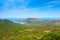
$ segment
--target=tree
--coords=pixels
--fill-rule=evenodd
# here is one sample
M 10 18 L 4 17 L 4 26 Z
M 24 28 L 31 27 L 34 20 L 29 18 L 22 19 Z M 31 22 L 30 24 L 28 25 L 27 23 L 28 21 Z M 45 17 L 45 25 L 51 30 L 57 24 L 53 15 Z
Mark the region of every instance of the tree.
M 60 40 L 60 33 L 50 33 L 45 35 L 40 39 L 38 40 Z

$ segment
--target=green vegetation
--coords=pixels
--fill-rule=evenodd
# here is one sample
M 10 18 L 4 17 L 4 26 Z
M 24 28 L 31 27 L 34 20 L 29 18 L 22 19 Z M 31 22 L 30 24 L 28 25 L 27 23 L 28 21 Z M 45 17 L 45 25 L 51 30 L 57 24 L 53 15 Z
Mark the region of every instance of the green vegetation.
M 50 33 L 45 35 L 39 40 L 60 40 L 60 33 Z
M 16 24 L 8 20 L 0 20 L 0 40 L 60 40 L 60 26 L 51 26 L 53 25 L 49 26 L 51 25 L 44 26 L 34 25 L 36 26 L 32 25 L 26 25 L 22 24 L 24 25 L 18 24 Z

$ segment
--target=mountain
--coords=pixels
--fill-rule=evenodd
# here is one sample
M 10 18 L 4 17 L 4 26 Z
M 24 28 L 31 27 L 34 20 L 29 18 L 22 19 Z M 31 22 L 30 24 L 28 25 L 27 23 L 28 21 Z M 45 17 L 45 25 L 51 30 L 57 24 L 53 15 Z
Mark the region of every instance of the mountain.
M 43 40 L 45 40 L 45 38 L 49 37 L 49 40 L 51 36 L 50 35 L 47 35 L 47 37 L 46 37 L 46 34 L 49 34 L 49 33 L 56 33 L 56 32 L 60 33 L 60 26 L 58 27 L 58 26 L 43 26 L 47 24 L 48 25 L 49 22 L 51 24 L 56 22 L 56 25 L 57 23 L 60 23 L 60 21 L 47 21 L 47 20 L 41 20 L 37 18 L 27 18 L 27 19 L 21 20 L 21 22 L 26 22 L 26 24 L 28 24 L 28 25 L 20 25 L 20 24 L 17 24 L 11 21 L 6 19 L 0 19 L 0 40 L 40 40 L 42 38 Z M 58 34 L 57 39 L 60 37 L 60 34 Z M 39 26 L 36 26 L 37 24 L 39 24 Z M 31 25 L 35 25 L 35 26 L 31 26 Z M 42 26 L 40 26 L 42 24 Z M 32 21 L 32 24 L 31 24 Z M 33 24 L 36 23 L 36 24 Z M 40 22 L 38 23 L 38 22 Z M 45 23 L 43 24 L 43 23 Z M 54 35 L 54 36 L 56 36 Z M 20 21 L 19 21 L 20 22 Z M 47 22 L 47 23 L 46 22 Z M 40 23 L 40 24 L 39 23 Z M 55 39 L 55 38 L 54 38 Z M 47 40 L 48 40 L 48 39 Z
M 52 20 L 48 19 L 50 20 L 46 19 L 47 20 L 36 18 L 25 18 L 27 19 L 20 20 L 16 20 L 16 23 L 24 24 L 31 25 L 35 25 L 46 26 L 60 26 L 60 20 L 57 20 L 53 19 L 55 20 L 50 19 Z

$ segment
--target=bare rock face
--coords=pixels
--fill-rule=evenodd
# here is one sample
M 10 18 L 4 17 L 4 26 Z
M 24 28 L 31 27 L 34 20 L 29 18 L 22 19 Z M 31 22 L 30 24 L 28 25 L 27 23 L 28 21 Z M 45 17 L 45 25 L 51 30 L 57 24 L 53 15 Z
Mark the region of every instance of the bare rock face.
M 19 22 L 25 24 L 32 24 L 40 22 L 40 19 L 38 18 L 27 18 L 23 20 L 16 20 L 16 22 Z
M 35 25 L 46 26 L 60 26 L 60 20 L 44 20 L 37 18 L 26 18 L 22 20 L 17 20 L 18 23 L 22 24 L 31 25 Z
M 55 23 L 56 26 L 60 26 L 60 21 L 56 22 Z

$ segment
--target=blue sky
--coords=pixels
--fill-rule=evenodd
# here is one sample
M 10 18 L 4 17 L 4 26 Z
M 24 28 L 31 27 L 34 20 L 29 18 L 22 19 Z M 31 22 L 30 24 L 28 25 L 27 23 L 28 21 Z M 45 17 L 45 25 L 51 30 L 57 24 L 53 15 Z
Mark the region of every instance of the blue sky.
M 36 18 L 34 17 L 39 18 L 60 18 L 60 0 L 0 0 L 0 18 L 27 18 L 29 17 Z

